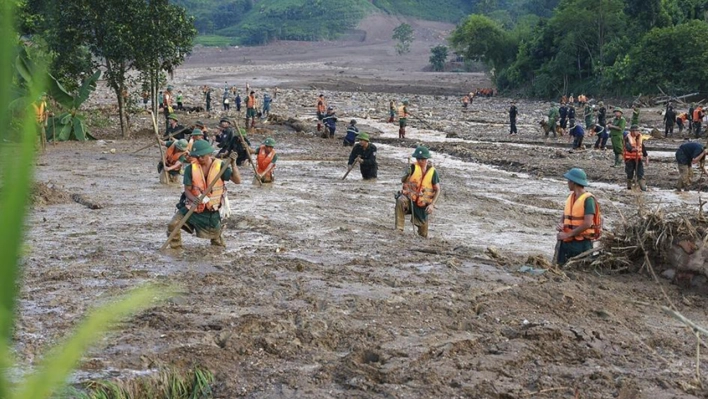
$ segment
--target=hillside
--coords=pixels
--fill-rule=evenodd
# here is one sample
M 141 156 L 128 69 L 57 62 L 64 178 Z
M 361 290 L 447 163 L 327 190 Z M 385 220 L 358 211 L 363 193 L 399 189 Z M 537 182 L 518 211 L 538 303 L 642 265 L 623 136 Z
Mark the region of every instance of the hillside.
M 367 14 L 378 13 L 413 17 L 426 20 L 456 23 L 475 9 L 478 0 L 324 0 L 175 0 L 174 3 L 185 7 L 195 18 L 195 24 L 200 34 L 197 43 L 207 45 L 233 45 L 238 44 L 249 45 L 264 44 L 274 40 L 302 40 L 311 41 L 335 39 L 347 30 L 355 27 Z

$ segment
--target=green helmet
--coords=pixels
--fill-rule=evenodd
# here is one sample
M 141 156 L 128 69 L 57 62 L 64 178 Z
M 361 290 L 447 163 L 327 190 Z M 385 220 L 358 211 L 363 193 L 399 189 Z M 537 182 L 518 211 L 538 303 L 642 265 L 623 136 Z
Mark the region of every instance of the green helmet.
M 566 174 L 562 175 L 567 179 L 581 186 L 586 187 L 588 186 L 588 182 L 586 173 L 582 169 L 578 168 L 571 168 Z
M 169 114 L 168 117 L 168 119 L 171 119 L 175 121 L 176 122 L 178 122 L 178 120 L 175 114 Z
M 199 140 L 194 142 L 190 156 L 194 157 L 198 157 L 210 154 L 214 151 L 213 147 L 205 140 Z
M 203 122 L 199 120 L 195 122 L 195 126 L 201 127 L 205 127 L 205 126 L 204 122 Z
M 178 150 L 183 151 L 187 149 L 188 145 L 188 144 L 187 140 L 183 139 L 182 139 L 175 141 L 174 145 Z
M 263 141 L 263 145 L 271 147 L 274 147 L 276 144 L 275 140 L 272 138 L 267 138 Z
M 364 132 L 361 133 L 356 136 L 357 140 L 364 140 L 368 142 L 370 142 L 370 138 L 369 134 L 368 134 Z
M 631 125 L 630 130 L 633 131 L 638 130 L 640 129 L 638 125 L 634 124 L 636 125 Z
M 412 156 L 413 158 L 420 159 L 427 159 L 431 158 L 431 156 L 428 148 L 424 146 L 417 146 Z
M 618 112 L 623 113 L 623 112 L 622 108 L 618 107 L 615 107 L 613 111 L 614 112 Z
M 190 135 L 190 136 L 194 137 L 195 136 L 204 136 L 204 133 L 199 129 L 194 129 Z
M 222 118 L 221 118 L 219 123 L 227 122 L 227 123 L 231 124 L 231 122 L 228 118 L 224 117 Z

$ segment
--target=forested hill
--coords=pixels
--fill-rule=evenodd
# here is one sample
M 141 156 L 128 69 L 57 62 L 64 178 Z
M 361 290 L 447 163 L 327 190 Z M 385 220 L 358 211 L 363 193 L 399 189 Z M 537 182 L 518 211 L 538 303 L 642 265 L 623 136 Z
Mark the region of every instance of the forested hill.
M 524 15 L 531 14 L 548 17 L 559 0 L 174 0 L 173 3 L 185 7 L 189 13 L 195 17 L 195 24 L 200 36 L 198 43 L 216 45 L 241 44 L 263 44 L 276 39 L 285 40 L 319 40 L 332 39 L 357 25 L 361 19 L 369 13 L 377 12 L 429 20 L 457 23 L 470 14 L 476 12 L 488 14 L 511 23 Z

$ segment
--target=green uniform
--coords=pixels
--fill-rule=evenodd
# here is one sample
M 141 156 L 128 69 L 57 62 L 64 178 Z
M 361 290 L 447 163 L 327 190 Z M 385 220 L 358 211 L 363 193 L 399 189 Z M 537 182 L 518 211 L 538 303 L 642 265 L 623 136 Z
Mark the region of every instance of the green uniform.
M 561 265 L 565 264 L 569 259 L 582 253 L 592 248 L 592 242 L 590 239 L 578 240 L 573 239 L 572 241 L 566 242 L 561 240 L 558 252 L 558 264 Z M 595 200 L 593 197 L 589 197 L 585 200 L 584 209 L 584 215 L 595 215 Z
M 613 150 L 616 155 L 620 155 L 623 154 L 623 133 L 625 129 L 626 125 L 626 120 L 622 117 L 618 118 L 614 117 L 611 123 L 614 127 L 610 128 L 610 137 L 612 142 Z
M 633 112 L 631 120 L 631 125 L 639 125 L 639 113 L 640 113 L 639 109 L 634 109 Z
M 549 126 L 552 132 L 555 132 L 555 126 L 557 121 L 559 117 L 559 111 L 557 107 L 552 107 L 549 112 L 548 115 L 548 120 Z
M 586 105 L 584 109 L 585 128 L 588 129 L 594 123 L 593 111 L 591 107 L 592 106 Z
M 221 232 L 221 219 L 219 211 L 210 211 L 205 209 L 202 213 L 193 213 L 185 224 L 188 231 L 195 230 L 198 238 L 209 238 L 213 239 L 219 237 Z M 189 164 L 185 169 L 183 182 L 185 186 L 192 186 L 192 164 Z M 227 163 L 222 162 L 222 167 L 228 167 L 220 179 L 225 182 L 231 179 L 232 171 L 230 167 Z M 188 213 L 189 209 L 185 204 L 178 207 L 178 213 L 181 215 L 180 218 Z M 211 182 L 205 182 L 208 184 Z

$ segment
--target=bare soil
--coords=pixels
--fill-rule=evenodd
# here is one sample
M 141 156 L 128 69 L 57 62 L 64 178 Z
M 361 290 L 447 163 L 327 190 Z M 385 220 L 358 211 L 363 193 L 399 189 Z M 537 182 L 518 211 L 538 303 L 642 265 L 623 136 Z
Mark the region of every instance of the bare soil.
M 116 139 L 115 129 L 94 132 L 103 142 L 52 144 L 40 158 L 36 173 L 44 203 L 36 203 L 29 218 L 28 246 L 16 338 L 17 357 L 32 365 L 45 348 L 69 332 L 89 308 L 135 285 L 154 281 L 178 286 L 182 294 L 127 321 L 85 357 L 76 378 L 127 377 L 165 365 L 184 368 L 201 364 L 216 373 L 218 398 L 527 398 L 703 398 L 708 394 L 695 379 L 695 336 L 681 324 L 636 301 L 663 305 L 659 283 L 684 315 L 705 326 L 708 301 L 704 295 L 641 274 L 606 275 L 599 271 L 547 271 L 539 276 L 517 271 L 521 266 L 552 258 L 556 225 L 568 190 L 561 174 L 573 166 L 585 167 L 604 211 L 608 230 L 644 206 L 685 214 L 698 212 L 699 193 L 674 193 L 670 188 L 676 176 L 670 159 L 681 139 L 653 141 L 647 193 L 625 190 L 622 170 L 610 168 L 610 154 L 598 150 L 569 155 L 565 140 L 544 140 L 536 123 L 549 104 L 521 101 L 520 136 L 509 139 L 505 126 L 508 98 L 479 99 L 463 114 L 457 95 L 428 93 L 410 97 L 415 115 L 405 140 L 397 139 L 397 127 L 387 123 L 387 93 L 396 98 L 402 80 L 407 94 L 439 87 L 457 93 L 485 80 L 483 75 L 410 72 L 404 80 L 376 51 L 393 47 L 391 43 L 300 44 L 302 52 L 285 43 L 247 49 L 250 65 L 215 50 L 199 50 L 178 73 L 175 84 L 196 86 L 226 80 L 244 86 L 247 75 L 283 88 L 272 112 L 301 119 L 312 128 L 304 133 L 263 121 L 251 138 L 254 144 L 268 136 L 276 139 L 279 159 L 274 187 L 228 186 L 234 214 L 225 224 L 226 249 L 212 248 L 207 241 L 184 235 L 185 250 L 158 252 L 182 188 L 160 185 L 154 168 L 160 157 L 155 148 L 132 154 L 153 139 L 147 132 L 128 140 Z M 442 181 L 443 195 L 431 222 L 430 239 L 416 238 L 409 223 L 403 235 L 393 230 L 394 193 L 400 189 L 400 177 L 415 144 L 429 144 Z M 353 117 L 378 147 L 379 175 L 377 182 L 362 182 L 356 170 L 342 181 L 349 150 L 340 143 L 345 123 Z M 320 139 L 314 130 L 314 97 L 323 86 L 341 116 L 336 140 Z M 352 64 L 312 70 L 309 53 L 318 61 L 335 55 Z M 64 199 L 65 193 L 82 195 L 104 207 L 94 210 Z M 201 118 L 214 127 L 221 113 L 182 115 L 185 124 Z M 366 52 L 381 69 L 355 70 Z M 644 110 L 643 126 L 658 124 L 657 110 Z M 148 127 L 145 115 L 135 115 L 137 128 Z M 51 183 L 63 190 L 52 195 L 44 194 Z M 253 172 L 243 167 L 244 182 L 250 182 Z M 337 90 L 338 74 L 347 76 L 341 90 Z

